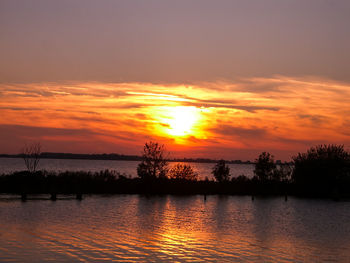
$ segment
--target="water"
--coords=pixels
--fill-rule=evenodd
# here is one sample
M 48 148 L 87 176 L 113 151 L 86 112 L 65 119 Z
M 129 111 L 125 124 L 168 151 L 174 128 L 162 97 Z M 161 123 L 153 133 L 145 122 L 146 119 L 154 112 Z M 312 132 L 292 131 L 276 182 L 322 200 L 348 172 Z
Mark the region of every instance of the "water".
M 282 198 L 256 198 L 253 203 L 249 197 L 219 196 L 208 196 L 205 203 L 202 196 L 166 196 L 146 197 L 135 195 L 97 196 L 87 196 L 83 201 L 69 200 L 59 200 L 55 202 L 47 200 L 22 202 L 3 195 L 0 198 L 0 262 L 130 262 L 134 261 L 141 262 L 350 262 L 350 202 L 288 198 L 288 203 Z
M 38 169 L 42 169 L 50 171 L 89 171 L 94 172 L 108 169 L 109 170 L 116 170 L 121 173 L 124 173 L 133 177 L 137 177 L 137 166 L 140 161 L 130 161 L 108 160 L 78 160 L 56 159 L 42 159 L 40 161 Z M 0 173 L 8 173 L 16 171 L 26 170 L 23 159 L 18 158 L 0 158 Z M 230 168 L 230 172 L 232 176 L 236 177 L 243 174 L 249 177 L 253 176 L 254 165 L 250 164 L 228 164 Z M 200 179 L 206 179 L 204 177 L 213 178 L 211 171 L 215 163 L 186 163 L 193 167 L 198 173 Z M 170 162 L 168 167 L 171 167 L 177 163 L 175 162 Z

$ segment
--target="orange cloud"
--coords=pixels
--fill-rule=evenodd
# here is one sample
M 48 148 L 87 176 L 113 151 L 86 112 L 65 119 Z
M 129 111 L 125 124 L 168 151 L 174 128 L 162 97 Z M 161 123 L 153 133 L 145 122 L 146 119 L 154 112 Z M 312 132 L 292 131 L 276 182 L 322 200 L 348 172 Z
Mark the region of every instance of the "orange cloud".
M 345 83 L 340 83 L 328 80 L 276 76 L 272 78 L 259 78 L 243 79 L 232 82 L 220 82 L 166 85 L 146 83 L 76 83 L 0 84 L 0 124 L 2 128 L 0 140 L 4 146 L 3 152 L 16 152 L 24 141 L 40 139 L 44 145 L 50 145 L 50 151 L 83 152 L 117 152 L 137 155 L 143 143 L 148 140 L 157 140 L 167 144 L 168 149 L 178 156 L 187 156 L 235 159 L 251 159 L 264 149 L 275 153 L 277 158 L 286 159 L 292 154 L 316 143 L 340 143 L 349 146 L 350 142 L 350 86 Z M 66 142 L 75 141 L 72 147 Z

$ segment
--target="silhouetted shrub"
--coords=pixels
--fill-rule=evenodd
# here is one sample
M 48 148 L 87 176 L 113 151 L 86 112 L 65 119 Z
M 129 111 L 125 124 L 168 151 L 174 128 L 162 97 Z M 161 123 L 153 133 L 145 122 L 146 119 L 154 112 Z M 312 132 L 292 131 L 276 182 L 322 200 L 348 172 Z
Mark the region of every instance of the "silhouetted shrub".
M 168 171 L 167 167 L 168 163 L 165 156 L 165 150 L 164 145 L 159 145 L 158 143 L 150 141 L 152 142 L 145 143 L 143 150 L 142 157 L 142 162 L 138 165 L 137 169 L 137 173 L 139 177 L 143 179 L 147 179 L 166 178 L 167 171 Z
M 262 181 L 266 181 L 275 179 L 274 176 L 278 175 L 275 171 L 276 167 L 273 155 L 267 152 L 262 152 L 256 160 L 255 166 L 254 173 L 258 180 Z
M 189 165 L 178 163 L 179 164 L 175 164 L 169 171 L 168 175 L 170 179 L 178 179 L 185 180 L 196 181 L 198 178 L 198 173 L 194 171 L 190 164 Z
M 249 180 L 249 178 L 244 175 L 240 175 L 237 177 L 232 177 L 231 182 L 242 182 L 240 183 L 244 182 L 248 182 Z
M 215 166 L 213 167 L 212 172 L 213 175 L 215 179 L 219 182 L 224 182 L 229 180 L 230 176 L 230 169 L 226 164 L 224 160 L 219 160 Z
M 337 191 L 343 188 L 347 185 L 349 186 L 350 174 L 350 156 L 349 152 L 345 151 L 343 145 L 317 145 L 319 146 L 309 148 L 306 153 L 300 153 L 292 158 L 294 166 L 292 177 L 293 182 L 297 185 L 307 187 L 307 191 L 313 191 L 321 194 L 326 192 L 329 193 L 333 191 Z

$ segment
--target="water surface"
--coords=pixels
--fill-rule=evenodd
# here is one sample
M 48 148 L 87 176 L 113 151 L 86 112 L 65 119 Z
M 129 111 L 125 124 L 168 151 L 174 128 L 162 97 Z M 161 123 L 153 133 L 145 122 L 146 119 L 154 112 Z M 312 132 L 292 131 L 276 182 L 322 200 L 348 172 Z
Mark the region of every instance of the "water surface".
M 208 196 L 205 203 L 202 196 L 161 196 L 147 197 L 135 195 L 100 196 L 86 196 L 83 201 L 70 200 L 46 201 L 31 200 L 24 202 L 1 195 L 0 200 L 0 262 L 108 262 L 112 261 L 125 262 L 135 261 L 142 262 L 163 262 L 167 261 L 190 262 L 297 262 L 347 262 L 350 258 L 350 203 L 319 200 L 289 198 L 288 203 L 282 198 L 256 198 L 253 203 L 249 197 L 219 196 Z

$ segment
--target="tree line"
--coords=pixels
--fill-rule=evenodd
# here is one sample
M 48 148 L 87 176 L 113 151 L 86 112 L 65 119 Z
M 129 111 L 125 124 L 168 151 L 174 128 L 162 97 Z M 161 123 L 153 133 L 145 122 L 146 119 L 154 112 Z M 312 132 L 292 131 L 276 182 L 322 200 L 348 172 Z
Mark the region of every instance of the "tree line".
M 199 180 L 198 174 L 190 164 L 178 163 L 169 168 L 169 156 L 164 145 L 152 141 L 144 144 L 141 160 L 137 168 L 137 178 L 131 178 L 114 171 L 102 171 L 98 173 L 84 172 L 63 172 L 59 173 L 36 170 L 40 159 L 40 144 L 27 145 L 23 150 L 23 158 L 28 170 L 0 176 L 0 192 L 18 192 L 22 191 L 45 192 L 66 192 L 103 193 L 156 193 L 165 194 L 169 193 L 180 194 L 290 194 L 308 196 L 330 196 L 334 197 L 343 196 L 350 197 L 350 153 L 344 149 L 344 145 L 320 145 L 310 148 L 305 152 L 293 156 L 291 164 L 276 164 L 273 155 L 267 152 L 262 152 L 255 161 L 254 178 L 249 178 L 243 175 L 236 177 L 230 176 L 230 168 L 224 160 L 219 160 L 213 167 L 211 172 L 215 180 Z
M 269 187 L 274 184 L 282 186 L 291 185 L 294 192 L 305 195 L 335 195 L 350 193 L 350 153 L 344 149 L 344 145 L 339 145 L 331 144 L 329 145 L 318 145 L 310 148 L 304 153 L 299 153 L 292 157 L 292 162 L 283 164 L 281 163 L 277 165 L 272 154 L 266 152 L 262 152 L 255 161 L 254 176 L 252 179 L 242 175 L 236 178 L 231 178 L 230 173 L 230 169 L 224 160 L 219 160 L 212 169 L 212 173 L 215 181 L 222 184 L 230 182 L 251 182 Z M 156 142 L 147 142 L 144 147 L 142 156 L 142 160 L 137 169 L 138 176 L 144 180 L 165 179 L 198 181 L 198 175 L 189 164 L 177 164 L 168 170 L 164 145 L 161 145 Z

